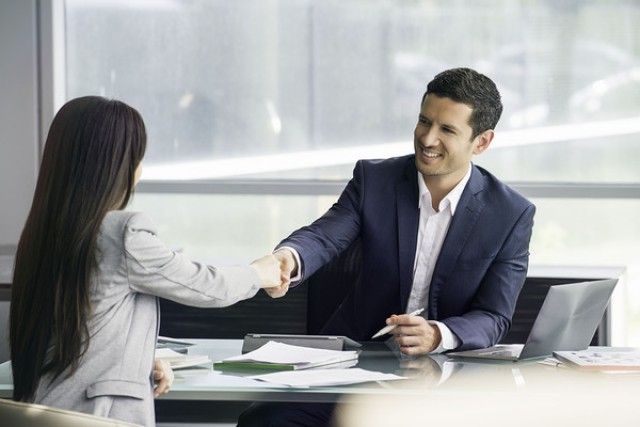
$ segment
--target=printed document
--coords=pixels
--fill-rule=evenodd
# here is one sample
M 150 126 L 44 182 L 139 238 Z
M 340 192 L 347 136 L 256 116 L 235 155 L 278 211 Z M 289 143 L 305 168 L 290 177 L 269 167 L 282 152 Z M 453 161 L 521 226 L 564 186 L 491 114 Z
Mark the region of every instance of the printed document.
M 208 356 L 192 356 L 177 352 L 169 348 L 159 348 L 155 350 L 155 358 L 167 361 L 172 369 L 181 369 L 211 363 L 211 361 Z
M 227 358 L 220 362 L 214 363 L 214 368 L 219 370 L 232 369 L 261 369 L 284 370 L 296 370 L 336 364 L 357 360 L 358 356 L 358 351 L 349 351 L 331 350 L 297 346 L 282 343 L 274 341 L 269 341 L 268 343 L 253 351 L 240 355 Z

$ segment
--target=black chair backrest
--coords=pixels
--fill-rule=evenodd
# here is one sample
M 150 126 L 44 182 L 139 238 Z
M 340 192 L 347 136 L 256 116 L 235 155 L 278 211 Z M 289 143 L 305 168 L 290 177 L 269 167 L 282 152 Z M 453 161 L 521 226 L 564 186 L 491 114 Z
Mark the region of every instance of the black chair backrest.
M 344 252 L 324 266 L 281 299 L 271 299 L 266 293 L 261 291 L 252 299 L 240 302 L 230 307 L 206 309 L 189 307 L 165 300 L 161 300 L 161 320 L 160 335 L 179 338 L 243 338 L 246 333 L 309 334 L 322 334 L 323 327 L 351 290 L 361 279 L 361 241 L 356 239 Z M 512 321 L 512 327 L 501 343 L 524 343 L 551 285 L 583 281 L 588 279 L 528 277 L 518 298 Z M 610 313 L 608 309 L 592 341 L 591 345 L 609 345 L 609 321 Z
M 344 251 L 309 277 L 301 286 L 308 286 L 307 315 L 307 334 L 320 334 L 323 327 L 352 289 L 361 278 L 361 242 L 358 238 Z
M 160 299 L 161 313 L 160 335 L 177 338 L 219 338 L 242 339 L 246 333 L 306 334 L 307 287 L 298 287 L 288 292 L 283 298 L 274 299 L 268 296 L 265 292 L 261 291 L 253 298 L 239 302 L 230 307 L 218 308 L 199 308 L 186 306 L 164 299 Z

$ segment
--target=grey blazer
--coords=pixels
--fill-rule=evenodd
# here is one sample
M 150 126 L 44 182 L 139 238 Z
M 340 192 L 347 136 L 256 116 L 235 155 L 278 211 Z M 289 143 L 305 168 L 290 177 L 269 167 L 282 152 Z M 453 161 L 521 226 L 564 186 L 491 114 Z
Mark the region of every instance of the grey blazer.
M 159 325 L 159 305 L 157 296 L 191 306 L 208 307 L 223 307 L 254 296 L 259 289 L 260 280 L 256 271 L 249 266 L 216 268 L 190 261 L 167 248 L 156 236 L 156 228 L 145 214 L 122 211 L 111 211 L 104 219 L 97 242 L 97 263 L 91 281 L 91 311 L 89 319 L 90 343 L 77 371 L 72 376 L 62 375 L 51 383 L 51 377 L 42 377 L 36 393 L 35 402 L 56 407 L 64 408 L 149 426 L 155 425 L 152 372 L 155 346 Z

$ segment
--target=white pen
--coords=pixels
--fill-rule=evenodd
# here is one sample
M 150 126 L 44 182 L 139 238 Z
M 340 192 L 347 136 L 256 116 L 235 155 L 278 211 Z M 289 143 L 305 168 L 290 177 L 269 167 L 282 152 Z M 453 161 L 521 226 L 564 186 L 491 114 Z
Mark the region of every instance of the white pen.
M 374 339 L 378 337 L 388 333 L 397 327 L 397 325 L 388 325 L 384 327 L 371 337 L 371 339 Z M 424 308 L 420 308 L 410 313 L 407 314 L 413 316 L 414 316 L 418 315 L 424 311 Z

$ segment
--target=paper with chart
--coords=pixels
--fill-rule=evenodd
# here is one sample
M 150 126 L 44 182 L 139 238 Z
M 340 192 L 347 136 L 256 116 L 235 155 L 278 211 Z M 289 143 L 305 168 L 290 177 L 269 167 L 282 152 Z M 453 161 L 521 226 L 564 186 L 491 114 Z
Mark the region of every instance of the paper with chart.
M 617 351 L 605 348 L 601 349 L 590 348 L 585 350 L 577 351 L 554 351 L 553 354 L 559 360 L 569 365 L 584 369 L 603 370 L 617 370 L 640 371 L 640 349 L 631 350 Z

